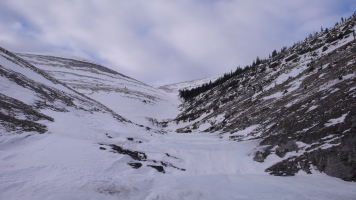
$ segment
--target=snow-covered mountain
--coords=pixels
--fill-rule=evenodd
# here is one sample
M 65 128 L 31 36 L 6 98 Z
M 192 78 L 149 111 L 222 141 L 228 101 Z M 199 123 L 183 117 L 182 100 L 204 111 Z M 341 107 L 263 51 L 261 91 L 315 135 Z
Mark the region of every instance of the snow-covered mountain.
M 117 113 L 121 113 L 124 117 L 136 123 L 151 127 L 156 125 L 153 123 L 157 120 L 162 121 L 166 119 L 171 119 L 177 116 L 179 112 L 177 108 L 180 102 L 174 95 L 148 85 L 98 64 L 74 57 L 52 54 L 41 53 L 38 55 L 27 53 L 19 53 L 17 55 L 28 61 L 33 65 L 43 70 L 76 91 L 100 102 Z
M 178 96 L 179 90 L 188 90 L 218 80 L 219 76 L 162 86 L 150 86 L 99 64 L 74 56 L 43 53 L 13 53 L 0 47 L 0 199 L 354 199 L 356 195 L 356 183 L 346 181 L 356 181 L 356 156 L 356 69 L 355 64 L 356 42 L 352 33 L 356 18 L 351 18 L 337 26 L 287 48 L 270 58 L 266 59 L 223 83 L 196 96 L 185 100 Z

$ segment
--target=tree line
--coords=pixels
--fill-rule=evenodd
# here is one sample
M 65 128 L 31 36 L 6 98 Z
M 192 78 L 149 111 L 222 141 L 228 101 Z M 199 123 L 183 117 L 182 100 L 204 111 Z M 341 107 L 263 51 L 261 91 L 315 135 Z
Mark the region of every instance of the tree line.
M 211 81 L 200 86 L 195 88 L 190 89 L 184 88 L 186 89 L 179 90 L 179 96 L 185 100 L 187 100 L 197 96 L 200 94 L 205 92 L 215 87 L 224 83 L 230 79 L 247 71 L 251 69 L 253 70 L 254 69 L 260 64 L 268 61 L 268 59 L 261 59 L 258 57 L 253 61 L 251 65 L 248 65 L 243 68 L 242 68 L 238 66 L 234 72 L 232 71 L 229 73 L 225 73 L 224 75 L 213 82 Z M 287 48 L 288 47 L 282 47 L 280 51 L 275 50 L 269 55 L 269 59 L 270 59 L 276 56 L 280 53 L 286 52 Z M 342 23 L 352 18 L 356 18 L 356 11 L 354 14 L 349 17 L 349 19 L 340 18 Z M 314 32 L 314 33 L 309 35 L 305 40 L 314 36 L 318 34 L 318 32 Z M 329 30 L 328 28 L 324 29 L 321 26 L 321 32 L 328 32 Z M 339 24 L 338 22 L 334 25 L 336 26 Z M 354 32 L 354 37 L 356 38 L 355 34 Z M 303 42 L 301 41 L 296 44 Z M 296 45 L 294 43 L 293 47 Z
M 237 68 L 234 72 L 226 73 L 221 77 L 220 77 L 216 80 L 212 82 L 206 83 L 198 87 L 190 89 L 185 89 L 179 90 L 179 96 L 184 99 L 186 100 L 194 97 L 213 88 L 218 85 L 222 84 L 233 77 L 234 77 L 248 70 L 249 70 L 250 67 L 245 67 L 243 70 L 241 67 L 237 67 Z

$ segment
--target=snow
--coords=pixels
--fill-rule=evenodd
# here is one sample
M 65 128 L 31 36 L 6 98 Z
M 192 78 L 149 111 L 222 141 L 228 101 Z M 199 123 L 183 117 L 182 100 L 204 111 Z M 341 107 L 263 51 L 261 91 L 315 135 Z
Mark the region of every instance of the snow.
M 312 105 L 314 106 L 309 107 L 309 109 L 305 112 L 309 112 L 313 110 L 319 106 Z
M 237 135 L 241 136 L 245 136 L 245 137 L 249 134 L 253 132 L 253 131 L 259 127 L 259 125 L 254 125 L 250 126 L 242 130 L 236 132 L 229 136 L 237 136 Z
M 70 94 L 75 94 L 73 91 L 67 88 L 60 84 L 56 84 L 46 78 L 38 73 L 34 72 L 34 71 L 27 67 L 22 66 L 21 64 L 17 64 L 17 61 L 13 58 L 11 58 L 7 55 L 2 52 L 0 52 L 0 62 L 3 68 L 9 70 L 9 71 L 13 71 L 21 74 L 24 75 L 29 78 L 36 81 L 36 82 L 49 86 L 57 88 L 66 92 Z
M 16 99 L 20 100 L 25 103 L 30 104 L 34 103 L 36 99 L 34 96 L 34 93 L 26 88 L 21 87 L 18 85 L 13 84 L 13 82 L 8 79 L 3 78 L 1 79 L 0 80 L 0 89 L 1 93 L 10 97 Z
M 354 39 L 351 33 L 349 36 L 349 37 L 343 39 L 338 41 L 335 45 L 330 46 L 327 50 L 323 52 L 323 54 L 327 54 L 333 51 L 346 43 L 353 41 Z
M 294 100 L 284 106 L 287 108 L 291 107 L 293 105 L 298 102 L 298 98 L 297 100 Z
M 183 82 L 171 84 L 165 85 L 161 85 L 153 86 L 159 89 L 163 90 L 170 93 L 174 93 L 178 94 L 178 92 L 179 90 L 188 88 L 189 89 L 195 88 L 202 85 L 206 83 L 213 82 L 219 78 L 223 76 L 224 75 L 216 75 L 216 76 L 199 79 Z
M 353 199 L 356 195 L 356 183 L 343 181 L 318 172 L 314 170 L 312 175 L 307 175 L 302 171 L 293 177 L 278 177 L 270 175 L 263 170 L 283 159 L 271 154 L 262 164 L 252 160 L 260 140 L 233 141 L 216 133 L 179 133 L 169 131 L 188 124 L 184 123 L 176 124 L 169 123 L 164 135 L 130 123 L 123 123 L 113 118 L 111 114 L 104 112 L 93 112 L 73 107 L 65 107 L 69 112 L 58 112 L 47 109 L 39 110 L 44 114 L 54 118 L 54 122 L 44 120 L 40 122 L 48 126 L 48 132 L 41 134 L 30 132 L 13 135 L 0 132 L 0 199 L 20 200 L 25 199 L 46 199 L 50 200 L 75 199 L 145 199 L 149 200 L 157 199 L 258 199 Z M 72 69 L 62 68 L 57 72 L 50 72 L 65 81 L 91 85 L 96 82 L 108 85 L 108 90 L 101 89 L 97 91 L 86 87 L 77 90 L 98 101 L 120 114 L 137 123 L 150 125 L 147 116 L 159 120 L 174 118 L 179 112 L 178 108 L 179 100 L 175 92 L 179 88 L 190 84 L 174 85 L 168 88 L 171 92 L 157 89 L 131 79 L 102 73 L 94 75 L 89 72 L 78 73 Z M 7 79 L 1 78 L 0 91 L 29 104 L 33 103 L 34 93 L 12 83 Z M 144 152 L 147 156 L 147 160 L 141 161 L 133 160 L 130 156 L 116 153 L 111 150 L 111 144 L 134 151 Z M 40 82 L 66 91 L 73 92 L 69 89 L 51 82 L 30 70 L 22 68 L 6 64 Z M 256 124 L 227 136 L 241 135 L 246 137 L 260 126 Z M 186 171 L 164 165 L 165 174 L 160 173 L 148 165 L 158 165 L 163 161 Z M 344 121 L 347 113 L 338 118 L 329 120 L 327 127 Z M 140 162 L 142 167 L 134 170 L 127 162 Z M 201 131 L 210 126 L 210 121 L 206 120 L 197 131 Z M 282 96 L 282 91 L 263 98 L 270 99 Z M 127 87 L 128 92 L 112 90 L 112 88 Z M 224 119 L 224 113 L 215 117 L 216 122 Z M 299 71 L 291 70 L 287 76 L 295 76 Z M 210 114 L 204 113 L 197 122 Z M 38 65 L 45 69 L 46 64 Z M 195 82 L 200 84 L 207 80 Z M 288 152 L 287 157 L 294 154 Z M 298 146 L 306 145 L 299 142 Z
M 1 148 L 0 195 L 1 199 L 166 199 L 352 199 L 356 194 L 355 183 L 347 182 L 321 174 L 306 175 L 302 173 L 295 177 L 276 177 L 266 174 L 263 169 L 271 163 L 256 163 L 250 158 L 256 141 L 234 142 L 219 139 L 216 134 L 203 133 L 197 134 L 183 134 L 171 133 L 167 135 L 161 135 L 147 136 L 129 131 L 129 127 L 113 132 L 110 126 L 106 129 L 114 136 L 137 136 L 144 137 L 148 140 L 138 150 L 145 150 L 159 154 L 168 153 L 178 158 L 175 165 L 187 169 L 185 172 L 174 170 L 169 171 L 165 174 L 160 174 L 153 169 L 147 168 L 134 170 L 125 163 L 130 160 L 128 156 L 116 154 L 98 149 L 98 143 L 108 142 L 109 139 L 89 128 L 78 133 L 81 126 L 75 125 L 80 122 L 92 127 L 89 118 L 81 119 L 73 116 L 69 119 L 58 116 L 57 125 L 51 129 L 52 134 L 35 135 L 25 138 L 22 134 L 10 140 L 1 141 Z M 60 126 L 71 122 L 73 129 L 65 131 L 61 130 Z M 125 148 L 133 148 L 138 145 L 125 142 Z M 94 120 L 101 122 L 109 119 L 102 116 Z M 104 126 L 98 128 L 104 131 Z M 76 113 L 80 115 L 85 113 Z
M 282 96 L 283 94 L 283 92 L 278 92 L 276 93 L 275 93 L 269 96 L 264 97 L 261 99 L 267 100 L 275 98 L 278 98 Z
M 95 62 L 94 62 L 91 60 L 89 60 L 85 58 L 79 56 L 75 56 L 63 53 L 58 53 L 42 52 L 17 52 L 20 54 L 30 54 L 44 56 L 49 56 L 61 58 L 71 59 L 80 61 L 87 62 L 95 64 L 99 64 Z
M 343 81 L 349 79 L 354 78 L 356 74 L 351 73 L 353 74 L 348 74 L 344 76 L 341 77 L 344 79 L 340 80 L 339 79 L 335 77 L 335 79 L 329 81 L 319 88 L 318 92 L 325 90 L 332 88 L 333 89 L 331 90 L 335 90 L 332 92 L 338 91 L 334 89 L 336 88 L 333 88 L 332 87 L 341 81 Z
M 276 85 L 281 84 L 290 78 L 296 77 L 297 76 L 303 71 L 306 69 L 306 66 L 300 66 L 302 67 L 294 68 L 293 68 L 289 71 L 284 73 L 277 77 L 277 79 L 275 81 Z
M 199 126 L 199 130 L 205 130 L 211 127 L 211 123 L 208 121 L 206 121 L 206 122 L 202 124 Z
M 62 60 L 59 55 L 54 55 L 58 59 L 46 59 L 46 57 L 39 57 L 31 52 L 26 54 L 18 54 L 25 59 L 29 59 L 35 66 L 46 71 L 54 77 L 64 82 L 73 89 L 103 104 L 118 114 L 135 123 L 154 128 L 157 126 L 148 119 L 154 119 L 158 121 L 163 121 L 174 118 L 179 114 L 178 105 L 181 103 L 177 97 L 177 94 L 168 92 L 148 85 L 126 76 L 108 73 L 104 71 L 99 71 L 89 67 L 87 68 L 67 65 L 66 60 Z M 44 52 L 42 55 L 47 55 Z M 87 61 L 79 59 L 81 61 Z M 63 58 L 68 58 L 67 56 Z
M 340 118 L 339 116 L 339 118 L 331 119 L 327 122 L 329 123 L 323 124 L 327 127 L 332 126 L 336 124 L 338 124 L 344 122 L 345 118 L 346 117 L 348 113 L 343 114 Z
M 147 119 L 147 117 L 157 119 L 158 121 L 162 121 L 166 119 L 172 119 L 176 117 L 179 113 L 178 106 L 180 102 L 177 98 L 173 97 L 168 94 L 164 98 L 166 98 L 157 102 L 146 100 L 147 103 L 143 103 L 144 99 L 138 98 L 133 98 L 130 94 L 126 95 L 121 93 L 113 92 L 108 93 L 101 91 L 86 95 L 102 103 L 121 115 L 130 120 L 139 124 L 152 127 L 153 125 Z

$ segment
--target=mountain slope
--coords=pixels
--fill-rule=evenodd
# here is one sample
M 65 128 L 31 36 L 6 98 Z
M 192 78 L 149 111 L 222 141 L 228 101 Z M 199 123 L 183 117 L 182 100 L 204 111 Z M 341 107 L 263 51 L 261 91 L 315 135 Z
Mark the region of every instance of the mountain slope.
M 40 112 L 40 109 L 49 109 L 61 112 L 67 112 L 67 108 L 83 109 L 83 110 L 109 113 L 120 122 L 128 121 L 100 103 L 70 89 L 66 85 L 55 79 L 43 71 L 29 64 L 25 61 L 4 49 L 0 48 L 1 64 L 0 72 L 2 77 L 1 82 L 1 102 L 3 126 L 7 131 L 15 130 L 19 127 L 19 132 L 23 131 L 21 127 L 25 130 L 31 130 L 30 126 L 33 125 L 34 131 L 41 127 L 39 131 L 42 133 L 46 131 L 45 126 L 38 123 L 35 121 L 44 120 L 53 121 L 53 118 L 46 115 Z
M 149 145 L 145 144 L 159 139 L 162 135 L 141 126 L 135 125 L 102 104 L 72 89 L 65 84 L 10 52 L 1 48 L 0 53 L 0 109 L 0 170 L 0 199 L 61 199 L 76 198 L 74 194 L 81 194 L 81 199 L 96 198 L 117 198 L 111 196 L 111 188 L 107 184 L 110 178 L 123 176 L 130 180 L 137 174 L 150 175 L 155 176 L 159 173 L 180 173 L 186 169 L 177 167 L 182 164 L 182 160 L 176 157 L 166 149 L 157 148 L 155 142 Z M 143 189 L 138 196 L 138 199 L 147 193 Z M 145 184 L 142 189 L 150 186 Z
M 214 81 L 218 79 L 222 75 L 218 75 L 216 76 L 199 79 L 188 81 L 177 83 L 164 85 L 160 86 L 156 86 L 156 88 L 163 90 L 169 93 L 174 93 L 178 94 L 179 90 L 181 90 L 187 88 L 194 88 L 202 85 L 211 81 L 213 82 Z
M 38 55 L 26 53 L 19 53 L 18 55 L 32 64 L 48 73 L 73 89 L 85 95 L 102 103 L 111 109 L 136 123 L 155 128 L 155 121 L 167 119 L 176 117 L 179 112 L 177 108 L 179 102 L 176 96 L 150 86 L 98 64 L 80 59 L 74 58 L 67 56 L 51 54 L 49 55 L 42 53 Z
M 351 18 L 329 30 L 323 32 L 295 45 L 288 49 L 252 68 L 248 71 L 231 79 L 223 84 L 213 89 L 185 102 L 183 111 L 174 121 L 169 122 L 178 128 L 177 132 L 199 132 L 204 131 L 221 133 L 221 137 L 227 137 L 233 140 L 240 140 L 261 139 L 261 149 L 256 153 L 255 160 L 261 162 L 275 155 L 285 160 L 267 170 L 273 174 L 278 175 L 293 175 L 301 169 L 310 174 L 310 163 L 327 174 L 347 180 L 356 180 L 356 159 L 355 155 L 356 127 L 356 67 L 355 63 L 356 45 L 353 34 L 355 18 Z

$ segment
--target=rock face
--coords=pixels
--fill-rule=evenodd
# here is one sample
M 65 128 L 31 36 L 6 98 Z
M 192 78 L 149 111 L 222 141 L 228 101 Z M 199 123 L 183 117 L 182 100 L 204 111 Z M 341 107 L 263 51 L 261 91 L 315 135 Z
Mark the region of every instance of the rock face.
M 312 151 L 306 152 L 299 156 L 295 157 L 291 157 L 266 169 L 270 174 L 283 176 L 288 175 L 293 175 L 301 169 L 308 173 L 311 173 L 310 170 L 311 165 L 315 166 L 318 170 L 326 173 L 331 176 L 338 177 L 344 180 L 351 181 L 356 181 L 356 131 L 355 124 L 356 114 L 354 110 L 350 118 L 345 120 L 344 124 L 340 124 L 336 125 L 335 129 L 339 130 L 343 130 L 349 128 L 341 133 L 340 137 L 334 137 L 337 138 L 330 142 L 333 146 L 321 148 Z M 326 144 L 326 142 L 321 141 L 321 143 Z
M 242 141 L 240 140 L 260 139 L 261 150 L 255 152 L 254 161 L 263 162 L 271 153 L 285 159 L 265 170 L 272 174 L 286 176 L 293 175 L 302 169 L 308 173 L 312 173 L 311 167 L 332 176 L 349 181 L 356 181 L 355 151 L 356 83 L 356 44 L 353 32 L 356 18 L 351 18 L 328 30 L 318 34 L 283 50 L 273 57 L 264 60 L 257 65 L 253 66 L 249 70 L 230 79 L 224 83 L 193 98 L 186 100 L 182 106 L 183 112 L 172 122 L 181 125 L 177 132 L 220 132 L 222 137 L 228 135 L 231 140 Z

